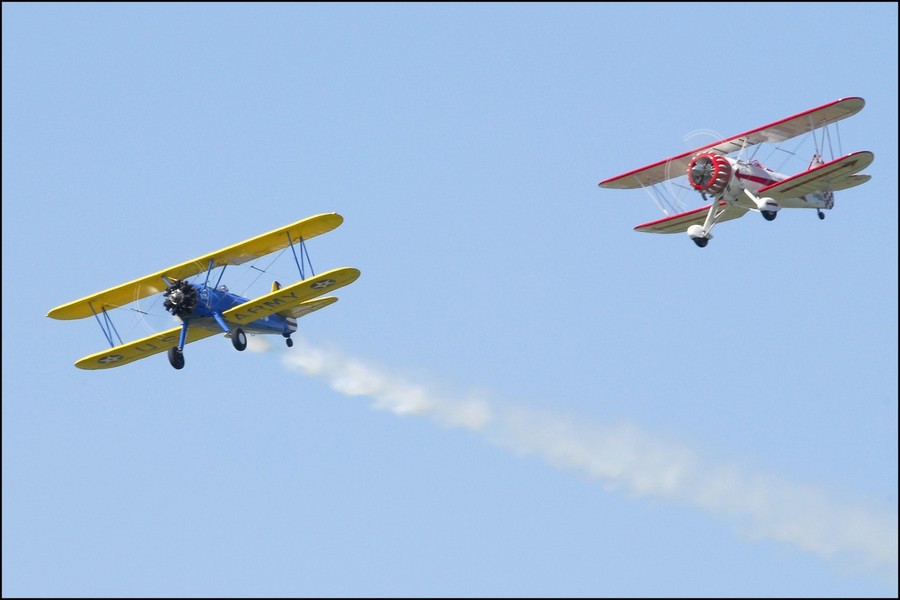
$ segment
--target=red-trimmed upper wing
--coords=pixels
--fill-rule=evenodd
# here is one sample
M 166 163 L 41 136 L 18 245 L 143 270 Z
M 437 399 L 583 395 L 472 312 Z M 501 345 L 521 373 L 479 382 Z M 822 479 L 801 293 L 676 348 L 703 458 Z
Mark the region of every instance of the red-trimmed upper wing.
M 854 115 L 864 107 L 865 101 L 857 96 L 837 100 L 819 107 L 814 108 L 758 128 L 722 140 L 602 181 L 599 185 L 604 188 L 631 189 L 653 185 L 669 179 L 684 175 L 691 159 L 700 151 L 710 151 L 724 155 L 739 150 L 744 147 L 766 142 L 780 142 Z
M 826 191 L 838 191 L 859 185 L 869 180 L 871 176 L 855 174 L 866 168 L 874 159 L 873 153 L 868 151 L 861 151 L 852 153 L 830 162 L 819 165 L 809 170 L 787 178 L 776 183 L 759 190 L 758 195 L 780 200 L 791 198 L 798 198 L 807 194 Z

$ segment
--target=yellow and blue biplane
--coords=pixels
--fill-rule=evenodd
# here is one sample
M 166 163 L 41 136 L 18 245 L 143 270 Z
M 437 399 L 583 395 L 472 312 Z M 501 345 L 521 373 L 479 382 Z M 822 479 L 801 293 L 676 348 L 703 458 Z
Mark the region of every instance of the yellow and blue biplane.
M 320 297 L 325 293 L 350 284 L 360 276 L 359 270 L 346 266 L 314 275 L 305 242 L 309 239 L 337 228 L 344 220 L 338 213 L 326 213 L 307 218 L 236 244 L 52 309 L 46 316 L 57 319 L 77 319 L 95 316 L 111 348 L 82 358 L 75 363 L 76 367 L 90 370 L 111 368 L 167 351 L 170 364 L 176 369 L 184 368 L 185 361 L 183 351 L 186 344 L 220 333 L 229 338 L 236 349 L 242 352 L 247 346 L 247 333 L 282 335 L 288 347 L 294 345 L 290 335 L 297 331 L 297 319 L 337 301 L 336 296 Z M 302 280 L 286 287 L 274 282 L 270 293 L 254 299 L 249 299 L 228 291 L 221 281 L 227 266 L 238 265 L 290 247 Z M 163 307 L 181 321 L 181 325 L 128 343 L 123 342 L 111 320 L 109 311 L 159 293 L 164 297 Z M 222 267 L 215 284 L 210 284 L 211 274 Z M 307 279 L 304 266 L 308 266 L 310 275 Z

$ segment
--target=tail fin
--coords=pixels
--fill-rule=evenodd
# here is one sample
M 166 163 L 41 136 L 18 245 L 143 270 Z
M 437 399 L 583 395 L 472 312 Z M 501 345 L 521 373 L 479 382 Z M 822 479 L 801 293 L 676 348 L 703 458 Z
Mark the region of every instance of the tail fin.
M 270 291 L 274 292 L 282 288 L 281 284 L 277 281 L 273 281 L 272 288 L 272 290 Z

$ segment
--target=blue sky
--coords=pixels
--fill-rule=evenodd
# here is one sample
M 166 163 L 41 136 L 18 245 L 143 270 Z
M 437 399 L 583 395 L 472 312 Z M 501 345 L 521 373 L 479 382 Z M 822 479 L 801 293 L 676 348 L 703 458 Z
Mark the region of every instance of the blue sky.
M 3 596 L 888 596 L 897 595 L 897 89 L 897 4 L 631 5 L 615 4 L 437 5 L 60 5 L 3 3 Z M 316 272 L 345 265 L 361 269 L 361 279 L 338 292 L 340 302 L 301 320 L 295 348 L 259 336 L 244 354 L 217 336 L 187 347 L 185 370 L 173 371 L 163 355 L 108 371 L 86 373 L 71 365 L 107 344 L 94 320 L 54 321 L 44 315 L 55 306 L 323 211 L 343 214 L 342 227 L 308 243 Z M 703 251 L 682 235 L 639 235 L 632 227 L 662 215 L 644 192 L 599 189 L 600 180 L 689 149 L 699 130 L 731 135 L 848 95 L 866 98 L 866 109 L 840 125 L 841 149 L 874 151 L 870 183 L 841 193 L 823 222 L 811 211 L 784 211 L 770 224 L 754 214 L 720 225 Z M 235 269 L 225 282 L 249 294 L 297 277 L 288 259 L 258 280 Z M 787 172 L 804 169 L 814 148 L 808 143 L 792 158 L 776 149 L 759 154 Z M 120 333 L 144 335 L 145 322 L 114 313 Z

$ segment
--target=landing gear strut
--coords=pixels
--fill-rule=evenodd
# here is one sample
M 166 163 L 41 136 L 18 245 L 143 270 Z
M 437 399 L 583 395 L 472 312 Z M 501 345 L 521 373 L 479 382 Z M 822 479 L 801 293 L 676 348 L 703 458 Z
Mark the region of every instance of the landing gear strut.
M 293 341 L 290 336 L 290 334 L 283 334 L 287 347 L 292 347 L 294 342 Z

